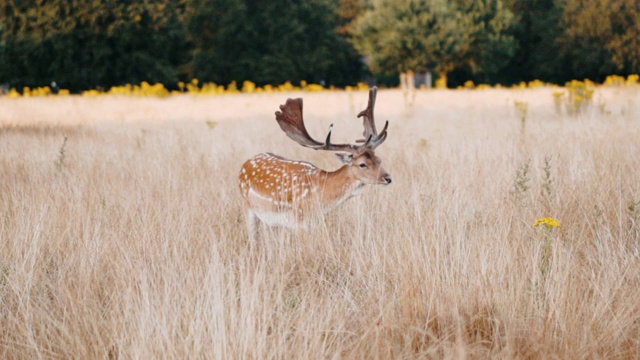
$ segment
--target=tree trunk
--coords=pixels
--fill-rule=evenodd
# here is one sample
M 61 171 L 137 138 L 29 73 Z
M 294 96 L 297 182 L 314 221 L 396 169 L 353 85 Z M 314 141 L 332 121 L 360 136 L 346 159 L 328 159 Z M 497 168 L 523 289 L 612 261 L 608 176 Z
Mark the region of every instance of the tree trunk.
M 403 92 L 405 92 L 406 91 L 408 86 L 407 81 L 407 74 L 405 73 L 400 73 L 400 87 Z
M 400 86 L 403 91 L 408 92 L 406 91 L 411 91 L 415 89 L 415 73 L 412 71 L 408 71 L 400 74 Z
M 409 91 L 414 91 L 415 89 L 415 74 L 413 71 L 409 71 L 406 73 L 407 79 L 407 86 Z

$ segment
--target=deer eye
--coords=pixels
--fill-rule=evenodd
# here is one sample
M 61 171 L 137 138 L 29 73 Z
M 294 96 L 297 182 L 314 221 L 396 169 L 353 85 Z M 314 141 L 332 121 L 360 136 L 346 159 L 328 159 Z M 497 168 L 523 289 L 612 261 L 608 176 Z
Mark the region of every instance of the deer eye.
M 359 164 L 359 167 L 363 169 L 367 167 L 368 166 L 364 163 L 360 163 L 362 164 Z

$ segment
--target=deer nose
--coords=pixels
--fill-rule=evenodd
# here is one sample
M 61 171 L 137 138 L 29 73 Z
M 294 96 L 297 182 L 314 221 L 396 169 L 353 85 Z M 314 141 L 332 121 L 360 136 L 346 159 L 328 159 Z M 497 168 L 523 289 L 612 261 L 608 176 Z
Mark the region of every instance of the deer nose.
M 387 183 L 385 184 L 390 184 L 392 181 L 392 179 L 390 175 L 385 175 L 383 178 L 383 180 Z

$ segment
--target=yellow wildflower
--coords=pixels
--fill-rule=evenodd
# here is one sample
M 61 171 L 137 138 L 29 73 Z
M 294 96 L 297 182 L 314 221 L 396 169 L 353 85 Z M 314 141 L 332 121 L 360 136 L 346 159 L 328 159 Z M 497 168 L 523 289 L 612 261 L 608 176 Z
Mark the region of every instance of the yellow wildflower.
M 256 91 L 256 87 L 257 88 L 255 83 L 251 81 L 245 80 L 243 83 L 241 91 L 245 93 L 252 93 Z
M 534 222 L 534 226 L 538 226 L 543 225 L 549 229 L 555 228 L 560 226 L 560 224 L 558 220 L 554 218 L 550 217 L 542 217 L 544 218 L 537 219 L 535 223 Z
M 305 85 L 305 90 L 310 92 L 314 92 L 323 91 L 324 89 L 325 88 L 321 85 L 319 84 L 309 84 Z
M 21 96 L 19 92 L 14 88 L 13 88 L 8 92 L 7 96 L 10 98 L 17 98 Z
M 536 79 L 529 82 L 528 81 L 527 87 L 530 88 L 538 88 L 546 86 L 544 85 L 546 84 L 542 81 Z

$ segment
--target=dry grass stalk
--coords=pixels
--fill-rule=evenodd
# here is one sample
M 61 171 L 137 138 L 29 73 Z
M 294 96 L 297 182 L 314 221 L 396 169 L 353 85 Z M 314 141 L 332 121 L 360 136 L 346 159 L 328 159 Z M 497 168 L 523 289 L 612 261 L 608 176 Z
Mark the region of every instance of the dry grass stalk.
M 243 160 L 264 150 L 336 169 L 332 156 L 300 148 L 282 135 L 272 115 L 283 95 L 242 95 L 211 98 L 125 99 L 0 99 L 0 179 L 0 358 L 459 358 L 465 356 L 476 358 L 637 358 L 640 354 L 640 242 L 636 206 L 640 198 L 640 112 L 629 113 L 629 99 L 638 99 L 633 89 L 601 93 L 612 115 L 588 111 L 577 117 L 557 118 L 551 89 L 530 90 L 434 91 L 418 93 L 409 118 L 403 108 L 401 91 L 381 91 L 376 118 L 392 120 L 390 140 L 378 149 L 395 181 L 389 188 L 371 188 L 324 218 L 321 225 L 302 235 L 270 229 L 250 254 L 236 181 Z M 303 94 L 311 132 L 321 133 L 334 121 L 347 137 L 361 134 L 361 122 L 353 117 L 367 97 L 333 93 Z M 530 163 L 528 188 L 518 203 L 511 200 L 515 177 L 523 163 Z M 529 103 L 525 144 L 512 107 L 514 98 Z M 542 215 L 562 220 L 545 249 L 544 231 L 532 225 Z M 65 135 L 64 172 L 55 166 Z M 544 275 L 539 268 L 543 253 L 546 259 Z

